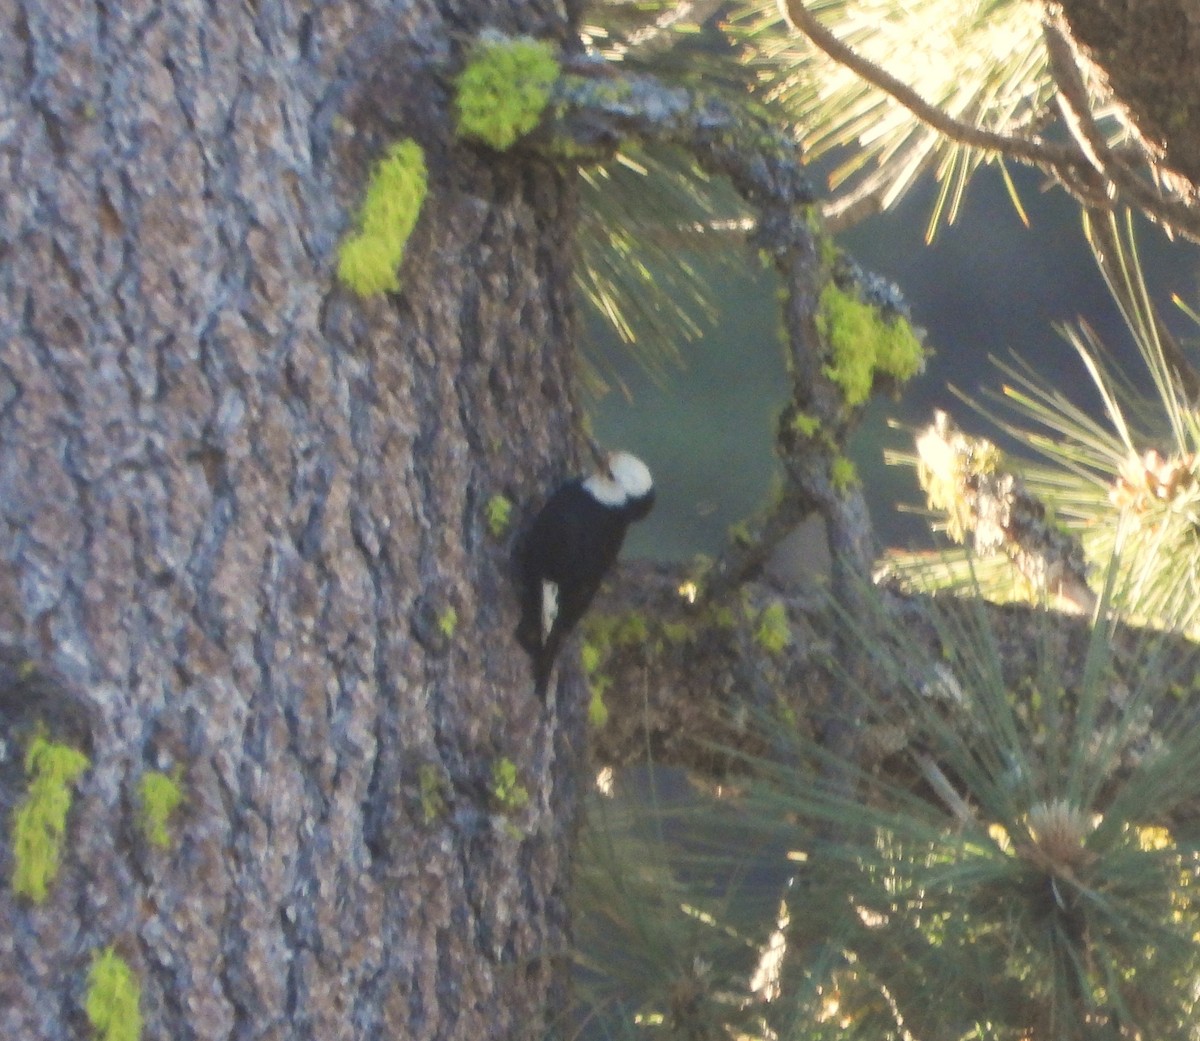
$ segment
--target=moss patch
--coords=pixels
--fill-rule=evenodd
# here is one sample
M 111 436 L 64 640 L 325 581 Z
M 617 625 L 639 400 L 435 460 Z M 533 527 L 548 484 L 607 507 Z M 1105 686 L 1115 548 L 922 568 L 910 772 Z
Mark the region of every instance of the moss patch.
M 609 717 L 609 711 L 604 700 L 604 694 L 612 682 L 612 678 L 601 671 L 604 653 L 597 644 L 584 640 L 581 649 L 581 662 L 587 681 L 590 694 L 588 710 L 588 717 L 591 725 L 598 728 L 605 726 Z
M 421 806 L 425 824 L 430 824 L 442 817 L 446 813 L 447 805 L 443 780 L 437 767 L 431 764 L 421 765 L 418 776 Z
M 142 1015 L 140 1009 L 141 984 L 131 968 L 110 946 L 94 955 L 88 978 L 88 986 L 85 1002 L 85 1011 L 97 1041 L 139 1041 L 142 1029 Z
M 791 429 L 805 438 L 811 438 L 820 430 L 820 418 L 803 412 L 797 412 L 791 419 Z
M 373 169 L 358 220 L 358 231 L 343 242 L 339 251 L 338 278 L 361 297 L 399 289 L 398 268 L 426 195 L 428 177 L 423 150 L 414 140 L 406 139 L 390 146 L 386 154 Z
M 760 613 L 754 639 L 768 654 L 777 655 L 783 652 L 791 642 L 791 632 L 786 609 L 781 602 L 773 602 Z
M 817 323 L 828 347 L 831 359 L 823 372 L 841 388 L 847 404 L 853 406 L 864 403 L 870 395 L 877 373 L 881 373 L 902 383 L 924 370 L 925 351 L 908 322 L 901 318 L 886 319 L 871 305 L 863 302 L 853 293 L 844 291 L 831 284 L 822 291 Z
M 438 629 L 441 634 L 448 639 L 452 638 L 456 632 L 458 621 L 457 610 L 452 606 L 447 606 L 439 615 L 437 621 Z
M 481 141 L 498 150 L 506 150 L 537 125 L 548 102 L 551 87 L 558 77 L 560 67 L 550 43 L 526 37 L 510 38 L 494 34 L 479 39 L 474 46 L 467 65 L 456 81 L 455 105 L 459 135 Z
M 590 615 L 586 622 L 587 641 L 594 645 L 597 653 L 602 656 L 607 654 L 610 647 L 629 647 L 643 644 L 650 638 L 650 628 L 644 615 L 636 611 L 631 611 L 618 615 Z
M 519 782 L 517 767 L 511 759 L 504 757 L 493 762 L 491 792 L 497 806 L 504 812 L 515 812 L 523 808 L 528 804 L 530 796 L 527 788 Z
M 835 490 L 843 494 L 857 486 L 859 482 L 856 466 L 848 457 L 839 455 L 831 462 L 831 482 Z
M 173 775 L 158 771 L 148 771 L 141 778 L 138 788 L 140 814 L 139 819 L 143 833 L 151 844 L 161 849 L 169 849 L 171 845 L 170 822 L 172 816 L 183 800 L 183 793 L 177 772 Z
M 73 798 L 72 788 L 77 778 L 90 764 L 88 757 L 75 748 L 52 742 L 39 735 L 30 741 L 25 757 L 25 769 L 29 779 L 28 793 L 14 815 L 12 844 L 14 865 L 12 884 L 15 892 L 37 903 L 43 902 L 60 866 L 67 817 Z
M 506 533 L 511 523 L 513 503 L 503 495 L 495 494 L 488 501 L 485 507 L 485 512 L 489 530 L 493 537 L 500 538 Z
M 731 542 L 736 546 L 744 548 L 751 547 L 754 543 L 754 537 L 749 524 L 746 520 L 740 520 L 730 525 L 728 529 L 728 536 Z
M 597 729 L 603 729 L 607 724 L 610 713 L 603 696 L 603 692 L 600 688 L 593 686 L 590 691 L 590 696 L 588 706 L 588 719 L 591 726 Z

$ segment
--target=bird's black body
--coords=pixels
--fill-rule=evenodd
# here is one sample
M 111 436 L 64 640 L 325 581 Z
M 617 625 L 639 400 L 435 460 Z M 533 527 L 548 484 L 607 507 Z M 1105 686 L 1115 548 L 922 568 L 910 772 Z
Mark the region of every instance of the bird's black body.
M 522 591 L 521 617 L 516 636 L 533 660 L 536 690 L 544 698 L 554 661 L 563 641 L 585 613 L 604 578 L 618 557 L 629 524 L 646 517 L 654 502 L 654 492 L 645 466 L 622 452 L 608 474 L 568 480 L 555 491 L 537 515 L 521 544 L 518 558 Z M 637 468 L 631 481 L 627 472 L 634 463 Z

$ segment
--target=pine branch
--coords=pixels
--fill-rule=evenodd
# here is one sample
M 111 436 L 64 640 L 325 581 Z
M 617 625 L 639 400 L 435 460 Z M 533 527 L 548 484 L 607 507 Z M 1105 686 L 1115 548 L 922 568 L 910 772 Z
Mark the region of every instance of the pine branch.
M 816 195 L 791 138 L 771 121 L 743 106 L 735 105 L 716 94 L 705 94 L 669 85 L 647 75 L 618 75 L 604 61 L 578 58 L 556 85 L 550 106 L 553 114 L 541 141 L 530 141 L 534 148 L 541 144 L 553 158 L 564 154 L 601 159 L 612 155 L 630 141 L 677 145 L 693 156 L 707 172 L 728 178 L 737 192 L 753 207 L 760 210 L 773 204 L 789 208 L 813 203 Z
M 1079 166 L 1080 157 L 1077 151 L 1039 138 L 1023 138 L 995 133 L 957 119 L 926 101 L 905 83 L 860 54 L 823 26 L 801 0 L 786 0 L 786 13 L 792 24 L 833 60 L 852 70 L 864 80 L 889 95 L 919 119 L 952 141 L 987 152 L 998 152 L 1056 172 L 1065 168 L 1069 170 Z
M 792 409 L 814 420 L 824 436 L 779 439 L 787 483 L 780 513 L 762 530 L 763 540 L 747 554 L 735 546 L 713 569 L 705 596 L 712 603 L 731 601 L 789 528 L 788 522 L 814 510 L 824 519 L 833 565 L 829 592 L 847 616 L 861 616 L 875 553 L 874 536 L 860 485 L 837 486 L 833 476 L 850 423 L 858 411 L 826 370 L 826 344 L 817 322 L 821 293 L 832 274 L 821 264 L 809 210 L 816 198 L 794 142 L 759 110 L 712 95 L 668 86 L 648 76 L 613 76 L 604 65 L 576 63 L 574 73 L 561 79 L 551 106 L 554 116 L 547 128 L 551 151 L 604 155 L 633 140 L 680 146 L 707 173 L 726 178 L 758 219 L 752 241 L 773 260 L 785 291 L 782 320 L 792 375 Z M 847 760 L 851 758 L 857 708 L 848 687 L 858 680 L 854 676 L 846 683 L 829 685 L 824 740 Z M 848 634 L 836 633 L 837 656 L 848 661 L 853 655 Z
M 1077 540 L 1048 521 L 1045 506 L 1029 492 L 1021 480 L 1003 467 L 998 450 L 988 442 L 964 435 L 945 412 L 937 411 L 933 423 L 917 433 L 916 444 L 919 458 L 918 475 L 933 508 L 948 511 L 950 536 L 961 542 L 969 534 L 980 557 L 1003 551 L 1034 590 L 1059 597 L 1065 605 L 1088 615 L 1095 608 L 1096 597 L 1088 585 L 1083 549 Z
M 1122 294 L 1125 284 L 1120 261 L 1124 252 L 1118 239 L 1116 227 L 1109 212 L 1089 210 L 1086 215 L 1089 238 L 1097 264 L 1101 267 L 1107 283 L 1114 294 Z M 1200 374 L 1192 364 L 1176 338 L 1155 308 L 1151 317 L 1166 362 L 1188 401 L 1194 403 L 1200 401 Z M 1139 309 L 1139 302 L 1127 298 L 1118 301 L 1125 313 L 1136 314 Z
M 1061 12 L 1046 19 L 1044 31 L 1051 73 L 1058 88 L 1059 107 L 1067 127 L 1079 147 L 1079 151 L 1103 180 L 1094 202 L 1081 195 L 1080 200 L 1089 209 L 1111 210 L 1120 192 L 1150 217 L 1195 240 L 1200 240 L 1200 212 L 1184 200 L 1169 198 L 1134 171 L 1125 155 L 1110 147 L 1093 114 L 1089 93 L 1080 70 L 1078 56 Z M 1153 158 L 1146 149 L 1137 149 L 1136 158 L 1155 169 Z
M 805 210 L 816 197 L 793 140 L 759 111 L 720 98 L 666 85 L 648 76 L 615 76 L 601 63 L 577 63 L 573 71 L 589 74 L 563 77 L 551 106 L 555 114 L 548 129 L 552 153 L 569 140 L 569 149 L 599 156 L 609 154 L 631 140 L 673 144 L 685 150 L 708 173 L 726 178 L 758 218 L 753 242 L 773 258 L 787 294 L 783 317 L 792 366 L 794 406 L 815 416 L 826 430 L 844 435 L 847 415 L 842 394 L 823 372 L 822 344 L 815 320 L 823 275 Z M 826 515 L 831 537 L 850 572 L 864 579 L 869 573 L 874 551 L 860 492 L 835 490 L 830 479 L 831 442 L 822 447 L 815 441 L 793 450 L 787 471 L 799 499 Z
M 980 152 L 1014 158 L 1048 172 L 1086 208 L 1111 210 L 1121 196 L 1152 219 L 1193 241 L 1200 241 L 1200 211 L 1187 197 L 1169 195 L 1135 171 L 1130 162 L 1144 163 L 1157 175 L 1157 163 L 1147 148 L 1120 151 L 1109 146 L 1095 120 L 1091 98 L 1079 69 L 1075 51 L 1061 14 L 1047 16 L 1043 29 L 1052 76 L 1059 91 L 1059 107 L 1073 142 L 1065 146 L 1038 136 L 1026 137 L 997 133 L 954 117 L 921 97 L 914 89 L 839 39 L 813 15 L 802 0 L 785 0 L 788 21 L 826 55 L 896 101 L 918 119 L 950 141 Z M 848 213 L 868 212 L 875 203 L 873 192 L 865 189 L 847 204 Z M 835 215 L 835 219 L 844 224 L 849 217 Z

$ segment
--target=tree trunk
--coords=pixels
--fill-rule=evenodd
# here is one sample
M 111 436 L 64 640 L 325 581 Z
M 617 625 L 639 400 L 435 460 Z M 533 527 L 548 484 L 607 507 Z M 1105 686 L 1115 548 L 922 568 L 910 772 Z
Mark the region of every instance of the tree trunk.
M 570 278 L 573 181 L 552 165 L 466 147 L 454 141 L 447 83 L 463 42 L 483 24 L 562 40 L 566 15 L 540 0 L 504 0 L 485 13 L 453 0 L 410 6 L 348 0 L 317 6 L 281 0 L 236 5 L 0 1 L 0 167 L 6 187 L 0 218 L 0 640 L 5 648 L 6 807 L 21 801 L 23 747 L 38 729 L 91 747 L 69 820 L 63 866 L 40 904 L 14 892 L 12 843 L 4 843 L 0 900 L 0 1035 L 49 1041 L 85 1035 L 94 955 L 111 945 L 140 983 L 146 1038 L 539 1038 L 562 993 L 565 886 L 584 726 L 580 680 L 568 670 L 556 703 L 543 708 L 514 640 L 509 536 L 490 533 L 484 506 L 497 493 L 529 507 L 575 459 Z M 402 267 L 399 294 L 360 301 L 334 283 L 336 247 L 358 205 L 370 163 L 398 136 L 425 147 L 431 187 Z M 164 849 L 147 837 L 139 785 L 148 770 L 178 772 L 183 795 Z
M 1200 184 L 1200 86 L 1194 73 L 1200 52 L 1200 11 L 1191 0 L 1143 0 L 1108 3 L 1103 0 L 1064 0 L 1061 6 L 1075 39 L 1101 68 L 1113 92 L 1129 110 L 1142 135 L 1163 151 L 1164 165 L 1187 178 L 1193 187 Z

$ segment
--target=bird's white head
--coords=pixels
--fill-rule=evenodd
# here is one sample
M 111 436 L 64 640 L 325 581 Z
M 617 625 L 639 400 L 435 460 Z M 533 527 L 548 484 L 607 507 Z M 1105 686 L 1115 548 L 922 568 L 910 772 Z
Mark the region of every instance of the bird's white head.
M 641 460 L 627 452 L 617 452 L 608 455 L 606 468 L 594 474 L 583 483 L 585 487 L 597 501 L 610 506 L 622 506 L 637 500 L 643 499 L 652 491 L 653 483 L 649 469 Z

